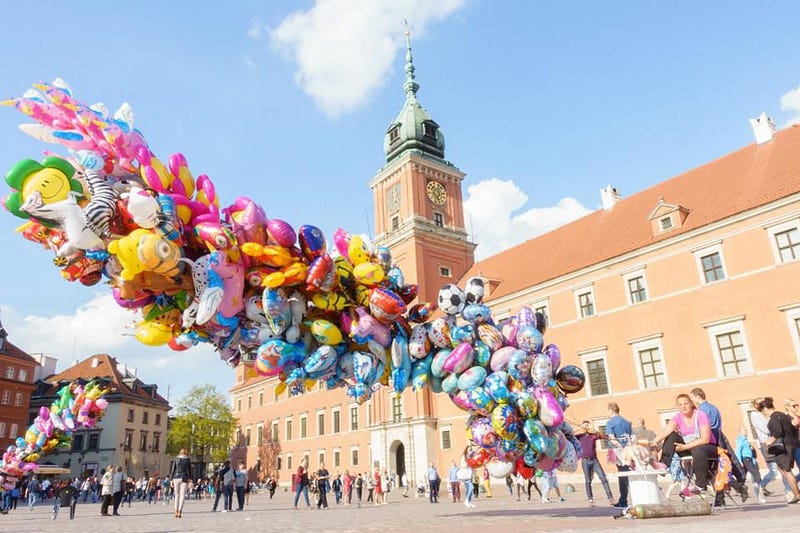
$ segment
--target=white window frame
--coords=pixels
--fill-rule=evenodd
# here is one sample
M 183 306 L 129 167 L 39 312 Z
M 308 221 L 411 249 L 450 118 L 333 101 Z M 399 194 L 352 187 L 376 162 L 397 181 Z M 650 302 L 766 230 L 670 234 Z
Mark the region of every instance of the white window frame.
M 631 346 L 633 359 L 640 391 L 644 391 L 657 390 L 669 387 L 669 379 L 662 340 L 663 332 L 657 334 L 639 338 L 629 341 L 629 345 Z M 644 350 L 648 350 L 656 348 L 661 356 L 664 384 L 652 387 L 646 387 L 642 367 L 640 356 L 640 352 Z
M 302 439 L 304 438 L 308 438 L 308 414 L 304 413 L 299 416 L 299 421 L 300 419 L 298 430 L 298 438 Z M 303 435 L 303 421 L 305 421 L 305 435 Z
M 596 348 L 580 352 L 577 354 L 581 360 L 582 368 L 586 377 L 586 385 L 584 388 L 587 397 L 596 398 L 600 398 L 613 395 L 613 388 L 607 360 L 607 346 Z M 590 374 L 588 368 L 588 363 L 597 360 L 602 360 L 604 365 L 608 391 L 606 394 L 593 395 L 591 389 Z
M 795 321 L 800 320 L 800 304 L 796 304 L 794 305 L 781 308 L 780 310 L 785 312 L 790 334 L 798 361 L 800 364 L 800 334 Z
M 440 450 L 453 450 L 453 437 L 452 426 L 444 426 L 440 428 L 439 433 L 439 438 Z M 444 447 L 444 441 L 443 436 L 445 431 L 449 432 L 450 438 L 450 446 L 447 448 Z
M 591 318 L 597 316 L 597 306 L 592 283 L 581 287 L 573 291 L 576 310 L 577 319 L 580 320 Z M 588 293 L 590 295 L 593 311 L 591 315 L 583 316 L 581 309 L 580 296 Z
M 275 440 L 279 440 L 280 430 L 280 420 L 275 419 L 271 422 L 269 430 L 269 441 Z
M 745 315 L 740 316 L 734 317 L 717 321 L 711 323 L 703 324 L 707 331 L 717 373 L 718 379 L 729 379 L 755 374 L 752 357 L 750 351 L 745 328 Z M 741 337 L 745 354 L 745 358 L 750 368 L 748 372 L 743 372 L 735 375 L 725 376 L 716 336 L 731 333 L 738 331 Z
M 0 438 L 5 438 L 6 436 L 6 422 L 4 422 L 0 421 Z
M 330 419 L 331 427 L 331 436 L 342 432 L 341 407 L 335 407 L 331 409 L 331 421 Z M 339 429 L 337 432 L 335 426 L 335 422 L 336 414 L 338 414 L 339 420 Z
M 800 260 L 800 257 L 784 261 L 781 257 L 776 238 L 776 234 L 795 229 L 800 230 L 800 223 L 797 218 L 784 223 L 769 227 L 767 229 L 769 235 L 770 243 L 776 265 L 792 263 Z
M 15 369 L 15 367 L 11 366 L 10 366 L 6 368 L 5 378 L 10 379 L 14 379 Z
M 18 373 L 18 377 L 19 381 L 23 382 L 27 382 L 27 370 L 23 368 L 20 368 Z
M 354 431 L 361 427 L 361 419 L 359 409 L 357 404 L 349 404 L 348 407 L 348 424 L 350 431 Z M 355 411 L 356 409 L 357 428 L 353 428 L 352 419 L 352 411 L 355 407 Z
M 717 283 L 723 282 L 729 279 L 729 273 L 722 247 L 722 243 L 717 244 L 701 248 L 693 251 L 699 278 L 701 282 L 701 285 L 711 285 Z M 713 254 L 718 253 L 720 257 L 720 261 L 723 272 L 723 276 L 721 279 L 712 281 L 706 281 L 704 270 L 702 263 L 702 258 Z
M 546 298 L 540 299 L 533 302 L 529 307 L 535 312 L 539 309 L 544 309 L 545 316 L 546 320 L 546 324 L 549 328 L 551 321 L 549 303 L 549 297 Z
M 21 391 L 17 391 L 15 392 L 14 405 L 15 407 L 19 407 L 23 405 L 24 397 L 24 393 Z
M 291 472 L 292 471 L 294 466 L 293 461 L 293 454 L 291 453 L 287 453 L 285 457 L 286 461 L 285 463 L 286 465 L 286 469 L 290 471 Z
M 332 452 L 333 458 L 331 466 L 333 468 L 341 468 L 341 447 L 333 447 Z M 337 462 L 337 453 L 338 455 L 338 465 Z
M 285 435 L 284 439 L 287 441 L 294 440 L 294 432 L 293 417 L 289 416 L 284 419 L 284 435 Z M 292 427 L 290 432 L 289 428 L 290 423 Z
M 623 280 L 626 299 L 628 305 L 638 305 L 650 301 L 650 293 L 646 275 L 644 268 L 633 271 L 623 274 Z M 629 283 L 632 279 L 642 277 L 643 286 L 645 291 L 645 299 L 640 302 L 634 302 L 631 295 Z
M 359 445 L 352 445 L 349 449 L 349 458 L 350 466 L 352 467 L 356 466 L 360 466 L 361 460 L 359 449 Z M 355 465 L 353 462 L 353 454 L 354 450 L 356 452 L 358 461 Z
M 9 434 L 9 438 L 14 439 L 18 436 L 19 429 L 19 425 L 16 423 L 12 423 L 10 427 Z
M 326 409 L 320 409 L 315 412 L 317 431 L 316 436 L 326 436 L 325 427 L 325 417 Z M 320 416 L 323 417 L 322 421 L 322 425 L 319 424 Z
M 678 409 L 675 407 L 665 409 L 658 409 L 657 411 L 659 419 L 661 426 L 656 432 L 665 427 L 666 427 L 668 422 L 678 413 Z
M 326 453 L 325 449 L 318 449 L 317 454 L 318 466 L 320 466 L 324 463 L 326 462 Z

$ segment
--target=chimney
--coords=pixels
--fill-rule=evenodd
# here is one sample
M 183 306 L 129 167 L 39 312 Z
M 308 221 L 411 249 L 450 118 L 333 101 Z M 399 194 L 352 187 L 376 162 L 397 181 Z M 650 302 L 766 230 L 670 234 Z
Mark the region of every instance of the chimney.
M 756 143 L 760 145 L 764 144 L 772 140 L 776 131 L 775 125 L 771 118 L 764 112 L 755 119 L 749 119 L 749 121 L 756 139 Z
M 619 201 L 621 197 L 618 189 L 612 187 L 609 185 L 605 188 L 601 189 L 601 198 L 604 211 L 605 210 L 611 210 L 615 204 Z

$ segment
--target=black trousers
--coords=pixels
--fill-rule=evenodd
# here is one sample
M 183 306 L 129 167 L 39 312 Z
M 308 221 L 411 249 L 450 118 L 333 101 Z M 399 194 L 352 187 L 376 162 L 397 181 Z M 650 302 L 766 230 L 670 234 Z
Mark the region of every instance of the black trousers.
M 108 509 L 112 502 L 112 495 L 108 494 L 102 496 L 101 509 L 101 515 L 108 515 Z
M 711 444 L 700 445 L 688 450 L 677 452 L 680 457 L 692 456 L 696 485 L 701 490 L 705 490 L 710 480 L 710 470 L 709 459 L 717 458 L 716 446 Z M 672 432 L 664 441 L 662 448 L 662 463 L 669 465 L 675 452 L 675 445 L 679 443 L 684 444 L 683 436 L 676 432 Z
M 122 501 L 123 493 L 122 491 L 118 491 L 113 494 L 113 513 L 114 515 L 118 514 L 118 510 Z
M 317 508 L 323 507 L 324 508 L 328 508 L 327 495 L 327 491 L 323 489 L 325 488 L 320 487 L 319 492 L 319 500 L 317 506 Z

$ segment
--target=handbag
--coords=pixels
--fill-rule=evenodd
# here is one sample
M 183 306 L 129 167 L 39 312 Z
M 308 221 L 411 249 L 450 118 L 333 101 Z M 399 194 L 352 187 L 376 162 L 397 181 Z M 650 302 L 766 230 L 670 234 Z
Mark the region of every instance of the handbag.
M 768 446 L 767 451 L 769 454 L 774 456 L 779 455 L 786 454 L 787 452 L 782 438 L 780 438 Z

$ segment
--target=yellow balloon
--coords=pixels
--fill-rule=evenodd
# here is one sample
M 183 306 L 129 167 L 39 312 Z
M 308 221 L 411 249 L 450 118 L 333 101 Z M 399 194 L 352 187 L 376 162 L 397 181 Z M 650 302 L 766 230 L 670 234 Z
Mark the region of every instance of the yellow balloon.
M 276 387 L 275 389 L 275 393 L 276 395 L 280 395 L 284 393 L 285 392 L 287 387 L 287 383 L 285 381 L 281 381 Z

